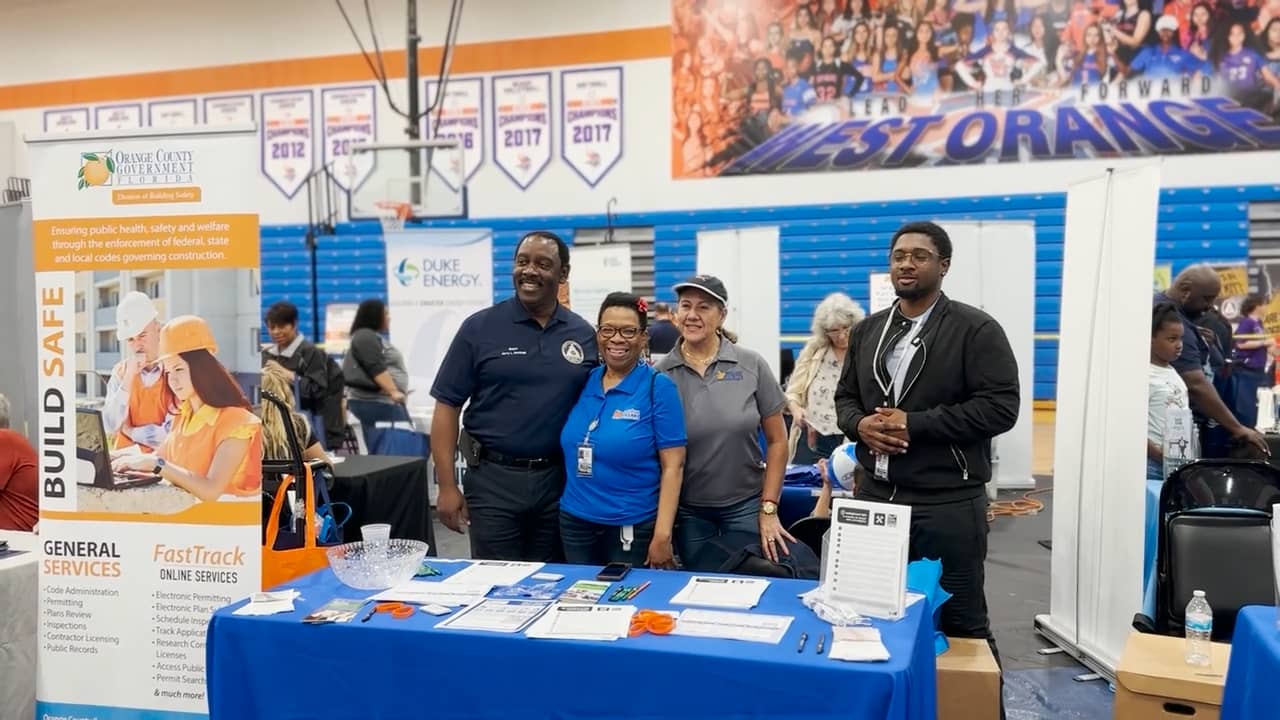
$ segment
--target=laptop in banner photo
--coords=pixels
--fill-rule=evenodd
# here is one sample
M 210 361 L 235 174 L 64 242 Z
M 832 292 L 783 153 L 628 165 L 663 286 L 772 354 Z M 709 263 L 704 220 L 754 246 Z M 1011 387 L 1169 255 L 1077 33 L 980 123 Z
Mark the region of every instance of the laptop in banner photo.
M 140 478 L 114 473 L 111 466 L 110 452 L 101 412 L 94 409 L 78 408 L 76 418 L 77 458 L 80 463 L 90 466 L 91 470 L 77 473 L 78 484 L 108 489 L 121 490 L 152 485 L 160 482 L 160 477 L 150 477 Z

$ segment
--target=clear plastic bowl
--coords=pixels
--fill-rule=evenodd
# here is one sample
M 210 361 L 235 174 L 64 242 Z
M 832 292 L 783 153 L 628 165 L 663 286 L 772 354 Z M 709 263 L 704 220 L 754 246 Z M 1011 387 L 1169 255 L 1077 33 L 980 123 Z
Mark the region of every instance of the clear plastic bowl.
M 362 590 L 384 590 L 410 581 L 416 574 L 429 548 L 426 542 L 407 539 L 393 539 L 373 546 L 363 542 L 353 542 L 327 548 L 326 553 L 330 567 L 340 582 L 349 587 Z

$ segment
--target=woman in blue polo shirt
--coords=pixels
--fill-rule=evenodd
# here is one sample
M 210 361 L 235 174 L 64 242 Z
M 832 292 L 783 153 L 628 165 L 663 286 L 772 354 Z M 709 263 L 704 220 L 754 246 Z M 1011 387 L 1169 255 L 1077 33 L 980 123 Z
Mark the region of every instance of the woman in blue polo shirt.
M 655 372 L 642 356 L 647 345 L 647 307 L 643 298 L 627 293 L 612 293 L 604 300 L 597 321 L 597 345 L 603 363 L 592 372 L 560 435 L 566 466 L 567 483 L 560 505 L 560 530 L 568 563 L 602 565 L 613 561 L 660 568 L 674 568 L 672 536 L 682 479 L 686 439 L 681 401 L 674 383 L 665 375 Z

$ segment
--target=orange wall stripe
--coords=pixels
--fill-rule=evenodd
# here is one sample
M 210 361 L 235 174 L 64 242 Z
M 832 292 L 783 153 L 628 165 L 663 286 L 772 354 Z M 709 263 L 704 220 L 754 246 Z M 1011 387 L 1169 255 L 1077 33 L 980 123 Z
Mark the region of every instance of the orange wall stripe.
M 373 81 L 369 68 L 360 53 L 260 62 L 6 86 L 0 86 L 0 110 L 74 105 L 181 95 L 201 95 L 283 87 Z M 530 38 L 460 45 L 456 47 L 451 71 L 454 75 L 585 64 L 612 63 L 671 56 L 671 31 L 669 26 L 653 27 L 551 37 Z M 419 50 L 420 71 L 423 78 L 434 78 L 439 69 L 442 47 L 432 47 Z M 383 56 L 389 78 L 405 78 L 405 51 L 384 51 Z

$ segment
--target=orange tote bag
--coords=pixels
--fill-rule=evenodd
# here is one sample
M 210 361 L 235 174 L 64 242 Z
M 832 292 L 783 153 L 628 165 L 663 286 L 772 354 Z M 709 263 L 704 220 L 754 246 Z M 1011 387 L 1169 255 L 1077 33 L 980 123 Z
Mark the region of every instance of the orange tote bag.
M 318 546 L 316 524 L 310 520 L 315 517 L 315 490 L 311 467 L 303 463 L 305 475 L 305 519 L 304 543 L 302 547 L 285 550 L 276 550 L 275 546 L 279 533 L 280 512 L 287 497 L 287 491 L 296 478 L 285 474 L 273 500 L 272 510 L 268 521 L 262 555 L 262 585 L 264 590 L 268 590 L 328 566 L 325 548 Z

